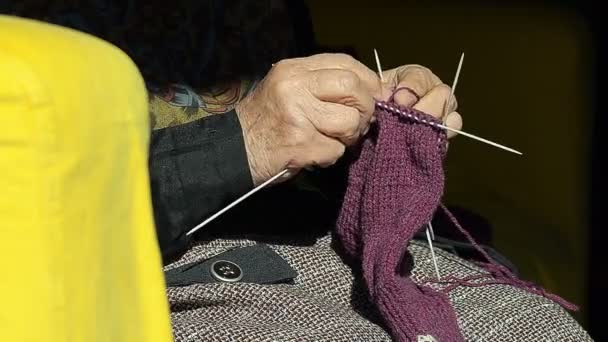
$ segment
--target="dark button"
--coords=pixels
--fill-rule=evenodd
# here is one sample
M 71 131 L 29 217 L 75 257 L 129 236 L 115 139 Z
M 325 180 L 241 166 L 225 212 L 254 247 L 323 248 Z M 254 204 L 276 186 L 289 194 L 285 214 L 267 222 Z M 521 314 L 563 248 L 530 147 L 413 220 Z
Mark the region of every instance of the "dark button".
M 228 282 L 237 282 L 242 279 L 243 275 L 241 268 L 236 264 L 232 262 L 223 260 L 215 261 L 211 266 L 211 273 L 214 278 L 221 281 Z

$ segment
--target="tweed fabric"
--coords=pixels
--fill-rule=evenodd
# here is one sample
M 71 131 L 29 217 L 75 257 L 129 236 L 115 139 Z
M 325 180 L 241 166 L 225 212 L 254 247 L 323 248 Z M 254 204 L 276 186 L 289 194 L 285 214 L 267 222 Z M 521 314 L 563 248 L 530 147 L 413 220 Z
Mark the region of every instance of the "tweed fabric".
M 324 341 L 349 340 L 350 335 L 365 341 L 383 341 L 390 340 L 384 329 L 359 313 L 355 308 L 368 313 L 372 310 L 362 290 L 353 292 L 354 278 L 349 268 L 333 250 L 330 245 L 330 238 L 321 239 L 313 246 L 299 246 L 288 244 L 270 246 L 299 272 L 294 284 L 263 285 L 239 283 L 228 286 L 224 284 L 202 284 L 168 289 L 176 341 Z M 195 247 L 175 265 L 208 257 L 232 247 L 250 245 L 255 242 L 248 240 L 216 240 Z
M 431 336 L 442 341 L 462 341 L 454 311 L 446 295 L 427 286 L 415 284 L 409 277 L 409 271 L 402 266 L 407 264 L 410 256 L 404 252 L 409 241 L 430 221 L 443 193 L 444 177 L 442 164 L 445 151 L 446 136 L 444 131 L 419 121 L 435 122 L 433 117 L 410 108 L 400 108 L 407 113 L 403 115 L 389 112 L 380 107 L 375 113 L 378 122 L 377 131 L 366 136 L 359 157 L 350 166 L 349 181 L 336 229 L 349 257 L 359 260 L 362 265 L 364 279 L 370 296 L 378 308 L 395 339 L 399 341 L 411 341 L 423 336 Z M 407 116 L 416 116 L 419 120 L 412 120 Z
M 257 240 L 267 242 L 274 240 L 269 246 L 285 259 L 299 273 L 293 284 L 262 285 L 239 283 L 200 284 L 167 289 L 175 338 L 175 342 L 207 341 L 391 341 L 391 338 L 362 287 L 363 281 L 359 271 L 345 263 L 330 236 L 321 237 L 313 244 L 301 246 L 302 239 L 264 238 L 253 236 L 248 239 L 217 239 L 195 243 L 180 259 L 165 268 L 170 269 L 187 263 L 205 259 L 236 247 L 255 244 Z M 454 307 L 462 334 L 467 341 L 592 341 L 588 334 L 562 307 L 548 299 L 508 285 L 491 285 L 482 287 L 460 287 L 450 291 L 449 298 Z M 408 248 L 414 263 L 411 278 L 417 285 L 435 274 L 428 245 L 413 240 Z M 462 277 L 484 273 L 483 269 L 467 261 L 442 250 L 435 250 L 441 272 Z

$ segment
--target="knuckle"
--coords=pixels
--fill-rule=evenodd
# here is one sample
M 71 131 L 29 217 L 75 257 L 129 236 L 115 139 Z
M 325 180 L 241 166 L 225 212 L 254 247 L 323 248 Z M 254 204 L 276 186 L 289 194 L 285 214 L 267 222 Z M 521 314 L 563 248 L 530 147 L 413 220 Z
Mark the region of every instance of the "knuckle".
M 341 143 L 337 149 L 336 154 L 336 160 L 343 156 L 345 152 L 346 148 L 347 147 L 343 145 Z
M 357 141 L 361 133 L 360 128 L 358 123 L 350 123 L 350 122 L 343 125 L 339 132 L 336 132 L 332 135 L 337 138 L 341 141 L 349 145 Z
M 292 146 L 303 146 L 307 144 L 311 141 L 311 135 L 306 132 L 300 129 L 294 129 L 289 132 L 288 131 L 286 135 L 287 137 L 289 142 L 288 144 Z
M 360 132 L 359 130 L 359 126 L 360 126 L 358 121 L 354 121 L 350 123 L 345 130 L 345 137 L 348 138 L 357 138 Z
M 274 70 L 280 71 L 289 67 L 291 63 L 291 60 L 287 59 L 283 59 L 274 64 L 273 67 Z
M 357 132 L 356 132 L 352 135 L 347 137 L 342 140 L 346 145 L 350 145 L 349 146 L 354 144 L 358 141 L 359 137 L 359 133 Z
M 328 133 L 333 136 L 339 138 L 346 138 L 352 136 L 358 132 L 359 121 L 349 115 L 340 114 L 338 115 L 333 115 L 327 118 L 326 122 Z
M 409 65 L 404 68 L 402 75 L 405 77 L 406 76 L 415 80 L 421 84 L 425 85 L 426 88 L 431 88 L 435 85 L 441 84 L 441 80 L 428 68 L 420 65 Z
M 344 155 L 346 146 L 342 144 L 337 144 L 333 146 L 326 146 L 327 150 L 326 154 L 323 158 L 319 158 L 319 159 L 323 159 L 325 162 L 330 163 L 335 163 L 338 159 Z
M 350 71 L 344 71 L 341 76 L 337 79 L 338 85 L 339 86 L 341 90 L 346 90 L 344 91 L 352 90 L 358 87 L 360 83 L 360 79 L 359 78 L 354 72 Z
M 451 87 L 445 84 L 439 84 L 441 85 L 437 85 L 433 90 L 433 92 L 434 92 L 438 95 L 446 98 L 450 96 L 451 91 Z
M 354 126 L 350 128 L 346 131 L 346 137 L 349 138 L 357 138 L 360 132 L 359 133 L 359 128 L 358 126 Z
M 321 54 L 329 61 L 333 61 L 332 62 L 346 67 L 350 67 L 354 65 L 359 62 L 355 59 L 355 58 L 348 54 L 344 53 L 323 53 L 325 54 Z
M 274 80 L 280 80 L 288 78 L 290 74 L 292 74 L 294 69 L 298 64 L 293 60 L 288 59 L 284 59 L 274 64 L 268 73 L 267 78 Z
M 346 138 L 353 137 L 359 134 L 359 130 L 361 123 L 361 117 L 356 109 L 346 112 L 338 117 L 339 118 L 336 123 L 336 127 L 341 127 L 340 132 L 341 137 Z
M 273 82 L 271 88 L 272 88 L 272 92 L 280 96 L 287 94 L 293 89 L 293 85 L 291 81 L 288 79 L 278 79 Z
M 341 61 L 342 62 L 346 64 L 351 65 L 357 62 L 355 58 L 348 54 L 342 53 L 335 54 Z
M 422 65 L 416 64 L 406 65 L 406 69 L 414 72 L 418 72 L 423 75 L 431 75 L 433 74 L 431 70 L 428 68 Z
M 430 75 L 432 74 L 428 68 L 416 65 L 412 66 L 405 71 L 413 77 L 420 80 L 420 81 L 424 81 L 431 78 Z
M 345 145 L 338 143 L 327 143 L 322 146 L 318 146 L 319 149 L 317 154 L 312 159 L 311 163 L 323 167 L 328 167 L 336 163 L 344 154 L 346 149 Z

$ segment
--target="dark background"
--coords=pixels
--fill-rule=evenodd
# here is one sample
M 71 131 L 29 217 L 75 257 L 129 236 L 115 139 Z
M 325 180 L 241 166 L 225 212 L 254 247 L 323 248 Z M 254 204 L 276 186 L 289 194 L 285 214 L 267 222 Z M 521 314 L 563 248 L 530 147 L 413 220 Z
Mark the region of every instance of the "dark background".
M 385 70 L 403 64 L 421 64 L 430 68 L 447 83 L 451 84 L 460 54 L 465 52 L 465 61 L 456 93 L 464 120 L 464 130 L 521 150 L 525 156 L 519 157 L 462 137 L 452 140 L 447 165 L 446 202 L 475 214 L 497 249 L 517 265 L 521 275 L 580 305 L 582 310 L 575 316 L 597 341 L 608 340 L 603 309 L 606 304 L 605 249 L 603 239 L 604 157 L 601 150 L 602 135 L 606 127 L 600 82 L 605 51 L 599 6 L 591 1 L 412 1 L 382 0 L 368 1 L 320 0 L 298 1 L 200 1 L 186 0 L 164 1 L 116 0 L 0 1 L 0 12 L 22 15 L 73 27 L 104 38 L 124 49 L 137 63 L 148 82 L 158 85 L 168 82 L 184 82 L 201 89 L 237 78 L 262 76 L 272 62 L 286 57 L 307 55 L 323 51 L 342 51 L 350 53 L 375 70 L 372 49 L 377 47 Z
M 456 93 L 465 130 L 521 150 L 525 156 L 519 157 L 461 137 L 452 142 L 447 164 L 447 202 L 478 214 L 489 223 L 493 244 L 517 266 L 523 276 L 581 305 L 577 318 L 598 341 L 608 340 L 605 324 L 606 283 L 604 274 L 606 250 L 603 246 L 602 208 L 604 163 L 600 145 L 606 119 L 601 115 L 600 70 L 605 53 L 601 38 L 599 6 L 589 1 L 400 1 L 378 0 L 371 2 L 307 0 L 317 41 L 322 45 L 349 51 L 375 70 L 372 49 L 378 49 L 385 70 L 405 63 L 419 63 L 430 68 L 447 83 L 451 84 L 461 51 L 465 53 L 465 61 Z

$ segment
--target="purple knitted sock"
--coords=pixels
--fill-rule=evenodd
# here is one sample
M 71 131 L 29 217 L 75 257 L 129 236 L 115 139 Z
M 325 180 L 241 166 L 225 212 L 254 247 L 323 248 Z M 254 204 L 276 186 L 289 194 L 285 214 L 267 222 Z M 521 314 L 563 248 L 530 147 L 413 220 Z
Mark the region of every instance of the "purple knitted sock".
M 377 306 L 393 337 L 399 341 L 417 341 L 419 337 L 431 335 L 437 341 L 455 342 L 464 341 L 459 329 L 456 316 L 446 294 L 421 285 L 416 285 L 402 270 L 411 259 L 406 247 L 417 231 L 423 228 L 430 220 L 439 203 L 443 190 L 444 179 L 442 163 L 446 147 L 446 137 L 444 132 L 428 125 L 404 118 L 412 115 L 422 120 L 436 122 L 434 118 L 409 108 L 398 108 L 404 112 L 402 116 L 387 112 L 380 105 L 376 111 L 378 135 L 369 134 L 363 144 L 359 158 L 351 165 L 347 190 L 337 224 L 337 233 L 348 256 L 361 260 L 364 277 L 370 297 Z

